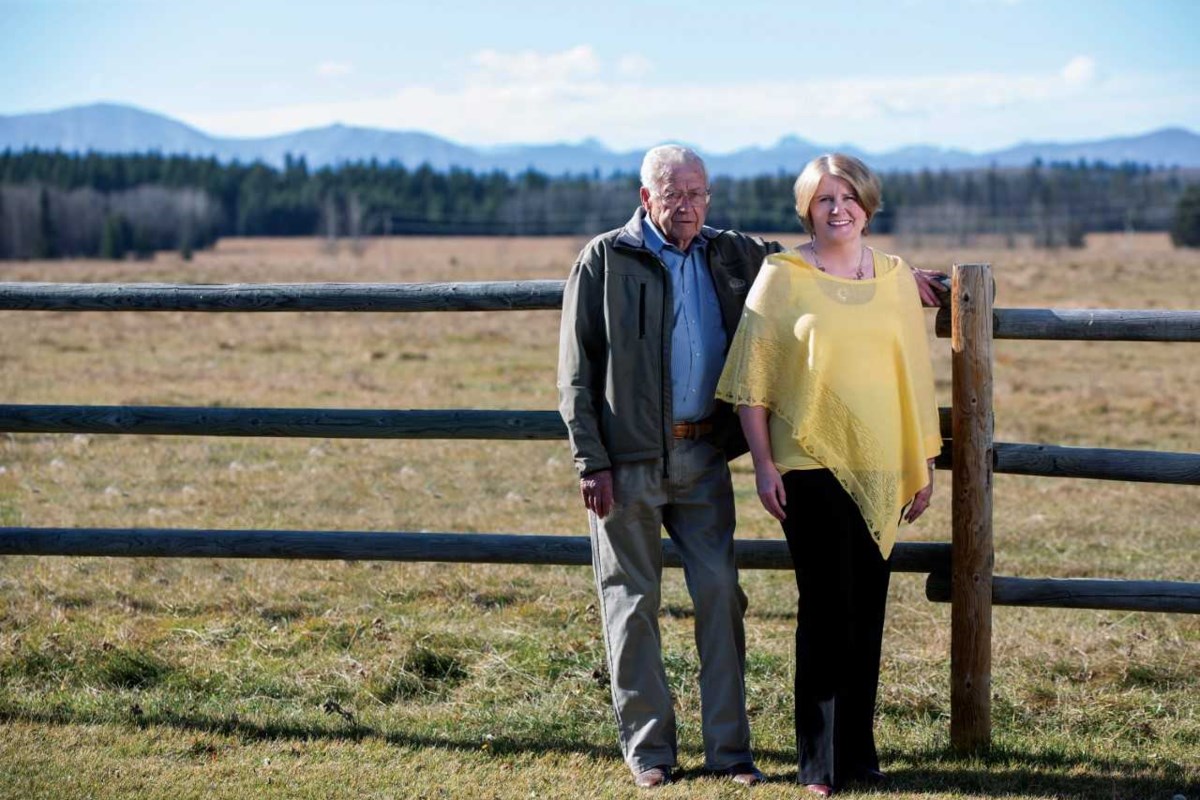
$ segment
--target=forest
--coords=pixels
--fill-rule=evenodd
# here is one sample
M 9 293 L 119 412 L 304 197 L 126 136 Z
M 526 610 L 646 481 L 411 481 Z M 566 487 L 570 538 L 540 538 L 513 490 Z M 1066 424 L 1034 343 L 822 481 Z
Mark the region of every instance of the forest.
M 378 235 L 586 235 L 622 225 L 636 203 L 636 174 L 550 176 L 530 169 L 522 173 L 447 171 L 372 161 L 311 170 L 302 157 L 288 157 L 282 167 L 152 153 L 127 156 L 36 151 L 0 152 L 0 258 L 138 257 L 160 250 L 178 250 L 186 256 L 224 236 L 324 236 L 333 238 Z M 1087 231 L 1168 231 L 1185 192 L 1200 181 L 1200 171 L 1127 164 L 1034 162 L 1025 168 L 890 173 L 883 176 L 885 205 L 872 222 L 872 231 L 915 237 L 940 236 L 965 244 L 978 234 L 998 235 L 1012 244 L 1020 238 L 1042 247 L 1080 247 Z M 797 230 L 791 192 L 792 173 L 743 178 L 714 177 L 708 224 L 752 231 Z

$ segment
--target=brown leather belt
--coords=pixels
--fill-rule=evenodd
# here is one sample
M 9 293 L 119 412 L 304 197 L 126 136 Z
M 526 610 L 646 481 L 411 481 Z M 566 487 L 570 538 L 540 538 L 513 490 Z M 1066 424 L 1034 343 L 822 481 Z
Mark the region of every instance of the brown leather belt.
M 707 422 L 679 422 L 672 425 L 672 431 L 674 439 L 698 439 L 710 433 L 713 428 L 712 424 Z

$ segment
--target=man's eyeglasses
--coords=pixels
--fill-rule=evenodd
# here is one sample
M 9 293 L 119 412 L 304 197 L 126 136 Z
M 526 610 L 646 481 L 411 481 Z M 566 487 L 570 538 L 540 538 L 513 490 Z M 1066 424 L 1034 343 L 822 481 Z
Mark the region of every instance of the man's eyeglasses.
M 698 207 L 707 203 L 710 197 L 710 193 L 707 189 L 682 192 L 671 189 L 655 193 L 669 207 L 681 207 L 685 202 L 694 207 Z

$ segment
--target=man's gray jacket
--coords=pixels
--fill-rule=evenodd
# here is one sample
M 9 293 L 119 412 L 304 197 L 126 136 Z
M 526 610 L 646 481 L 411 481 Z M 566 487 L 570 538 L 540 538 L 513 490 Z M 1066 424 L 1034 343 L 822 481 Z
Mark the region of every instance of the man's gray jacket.
M 610 468 L 613 464 L 668 457 L 672 420 L 670 364 L 674 306 L 667 268 L 644 244 L 642 230 L 645 211 L 641 207 L 624 227 L 596 237 L 583 249 L 566 282 L 563 301 L 558 368 L 559 410 L 568 430 L 576 467 L 581 475 Z M 705 238 L 708 267 L 719 302 L 728 341 L 732 340 L 749 290 L 766 254 L 780 252 L 782 246 L 735 232 L 704 227 L 701 235 Z M 737 420 L 729 406 L 720 402 L 711 418 L 714 431 L 705 437 L 724 450 L 730 459 L 746 450 Z

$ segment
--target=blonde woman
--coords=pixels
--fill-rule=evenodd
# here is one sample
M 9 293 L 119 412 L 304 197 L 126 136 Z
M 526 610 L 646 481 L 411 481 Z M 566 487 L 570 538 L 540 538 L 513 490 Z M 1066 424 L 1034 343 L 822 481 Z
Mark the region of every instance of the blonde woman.
M 932 464 L 941 443 L 921 300 L 911 271 L 900 258 L 876 251 L 864 242 L 870 220 L 881 204 L 880 181 L 859 159 L 834 153 L 812 160 L 794 185 L 797 212 L 812 240 L 793 251 L 767 256 L 750 293 L 718 386 L 717 397 L 735 404 L 753 457 L 758 495 L 766 510 L 781 523 L 793 559 L 799 596 L 796 638 L 795 716 L 800 784 L 825 797 L 847 782 L 882 780 L 872 731 L 891 552 L 899 521 L 915 521 L 929 505 L 933 484 Z

